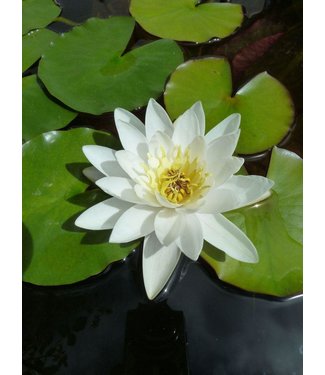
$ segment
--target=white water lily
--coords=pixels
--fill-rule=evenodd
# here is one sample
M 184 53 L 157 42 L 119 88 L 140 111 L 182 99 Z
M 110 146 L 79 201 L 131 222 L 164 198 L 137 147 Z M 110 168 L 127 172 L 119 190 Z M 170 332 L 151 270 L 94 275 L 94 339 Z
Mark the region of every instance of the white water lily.
M 83 228 L 95 230 L 113 229 L 109 241 L 115 243 L 124 243 L 144 237 L 143 254 L 143 275 L 145 288 L 149 299 L 155 298 L 165 285 L 177 265 L 181 252 L 193 260 L 197 260 L 202 249 L 204 240 L 236 259 L 245 262 L 258 262 L 258 255 L 254 245 L 241 230 L 221 214 L 267 197 L 273 184 L 269 179 L 259 176 L 235 176 L 243 164 L 244 159 L 233 156 L 240 134 L 240 114 L 232 114 L 205 135 L 205 116 L 201 103 L 197 102 L 173 123 L 165 111 L 155 100 L 150 99 L 146 112 L 145 125 L 131 113 L 118 107 L 114 113 L 117 130 L 124 150 L 117 151 L 97 145 L 84 146 L 83 151 L 92 165 L 84 171 L 85 175 L 96 183 L 101 189 L 112 197 L 90 208 L 80 215 L 76 221 L 76 225 Z

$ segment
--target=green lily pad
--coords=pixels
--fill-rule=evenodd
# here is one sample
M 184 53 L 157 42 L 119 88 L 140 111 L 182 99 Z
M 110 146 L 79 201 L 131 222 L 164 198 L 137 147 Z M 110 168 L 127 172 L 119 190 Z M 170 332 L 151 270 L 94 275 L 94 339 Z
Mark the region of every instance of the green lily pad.
M 131 0 L 130 7 L 130 13 L 142 27 L 144 29 L 151 34 L 163 38 L 173 39 L 178 41 L 205 42 L 214 37 L 223 38 L 233 33 L 241 24 L 243 20 L 243 14 L 242 7 L 237 4 L 213 3 L 204 3 L 198 4 L 198 0 L 154 0 Z
M 280 148 L 274 148 L 267 176 L 275 182 L 271 197 L 264 201 L 249 207 L 238 209 L 224 215 L 243 230 L 256 246 L 260 259 L 258 263 L 252 264 L 240 262 L 226 255 L 222 257 L 219 251 L 206 244 L 201 255 L 214 269 L 217 273 L 219 278 L 224 281 L 248 291 L 284 297 L 297 294 L 302 291 L 303 276 L 302 225 L 302 161 L 296 154 Z
M 195 60 L 190 60 L 179 66 L 171 76 L 166 86 L 164 97 L 166 108 L 171 118 L 175 119 L 195 102 L 201 99 L 206 115 L 207 131 L 229 115 L 236 112 L 241 114 L 241 134 L 236 150 L 240 154 L 253 154 L 267 149 L 279 143 L 287 133 L 294 120 L 294 111 L 293 104 L 290 94 L 280 82 L 265 72 L 259 74 L 240 89 L 232 97 L 232 85 L 230 65 L 226 59 L 212 57 Z
M 61 8 L 57 6 L 53 0 L 22 0 L 22 33 L 25 34 L 29 31 L 35 29 L 44 27 L 53 22 L 56 17 L 61 13 Z
M 167 77 L 183 60 L 183 53 L 174 41 L 168 40 L 161 40 L 133 49 L 127 53 L 123 53 L 132 35 L 135 23 L 131 17 L 112 17 L 108 19 L 91 18 L 84 25 L 78 26 L 55 41 L 53 48 L 47 50 L 40 61 L 39 70 L 40 77 L 51 94 L 70 107 L 82 112 L 97 114 L 112 111 L 117 107 L 121 107 L 131 110 L 147 104 L 149 98 L 156 98 L 162 93 Z
M 84 144 L 97 144 L 114 148 L 119 147 L 118 141 L 108 134 L 84 128 L 65 131 L 54 131 L 43 134 L 24 144 L 23 149 L 23 219 L 24 225 L 23 240 L 24 280 L 39 285 L 57 285 L 73 283 L 99 273 L 110 263 L 123 258 L 134 248 L 136 244 L 111 244 L 107 242 L 109 237 L 109 231 L 95 231 L 87 232 L 75 227 L 74 222 L 77 216 L 86 208 L 100 201 L 107 199 L 107 195 L 98 190 L 85 191 L 89 183 L 82 173 L 82 169 L 88 165 L 81 149 Z
M 23 87 L 22 94 L 22 134 L 24 141 L 28 140 L 38 135 L 47 131 L 61 128 L 65 126 L 73 120 L 77 116 L 76 112 L 71 111 L 50 99 L 45 93 L 38 82 L 36 75 L 31 75 L 23 78 L 22 83 Z
M 45 29 L 39 29 L 30 32 L 22 37 L 22 70 L 23 72 L 36 62 L 51 44 L 59 35 L 51 30 Z

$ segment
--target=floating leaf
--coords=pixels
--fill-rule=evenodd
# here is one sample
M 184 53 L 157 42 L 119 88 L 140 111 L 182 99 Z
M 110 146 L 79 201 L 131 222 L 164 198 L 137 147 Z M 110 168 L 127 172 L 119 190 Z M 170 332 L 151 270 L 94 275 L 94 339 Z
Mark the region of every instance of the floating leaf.
M 25 34 L 29 31 L 35 29 L 44 27 L 51 23 L 61 12 L 61 8 L 56 5 L 53 0 L 22 0 L 22 33 Z
M 97 114 L 112 111 L 117 107 L 122 107 L 130 110 L 145 105 L 150 97 L 157 98 L 163 90 L 167 77 L 183 60 L 183 53 L 176 43 L 170 40 L 160 40 L 134 49 L 127 53 L 123 54 L 132 34 L 135 23 L 131 17 L 112 17 L 108 19 L 90 19 L 84 24 L 63 35 L 56 41 L 54 46 L 45 53 L 39 65 L 39 75 L 49 91 L 53 95 L 70 107 L 82 112 Z
M 56 103 L 48 97 L 38 83 L 36 75 L 32 75 L 23 78 L 22 107 L 23 118 L 22 119 L 22 134 L 25 141 L 30 139 L 44 132 L 51 130 L 62 128 L 74 119 L 77 115 L 77 113 L 71 111 Z
M 22 70 L 23 72 L 38 60 L 41 56 L 51 44 L 58 36 L 58 34 L 54 32 L 47 29 L 40 29 L 38 30 L 34 30 L 23 36 L 22 41 Z
M 243 20 L 242 6 L 236 4 L 214 3 L 204 3 L 198 4 L 198 0 L 154 0 L 131 0 L 130 7 L 130 12 L 139 24 L 149 33 L 159 37 L 172 39 L 180 41 L 201 42 L 205 42 L 214 37 L 223 38 L 233 33 L 241 24 Z
M 46 133 L 26 143 L 23 147 L 23 205 L 24 237 L 29 240 L 24 242 L 24 280 L 38 285 L 56 285 L 73 283 L 99 273 L 110 263 L 123 258 L 135 247 L 131 244 L 108 244 L 109 233 L 105 231 L 99 231 L 87 232 L 75 227 L 74 222 L 82 210 L 100 201 L 107 199 L 107 195 L 98 190 L 85 191 L 89 183 L 82 174 L 82 169 L 87 165 L 86 160 L 82 152 L 82 146 L 86 144 L 97 144 L 114 148 L 119 147 L 118 141 L 108 134 L 84 128 L 58 132 L 54 131 Z
M 302 245 L 302 161 L 296 154 L 280 148 L 274 148 L 267 176 L 275 182 L 272 195 L 269 199 L 255 205 L 230 212 L 226 215 L 231 221 L 243 230 L 256 246 L 260 259 L 257 264 L 251 264 L 240 262 L 226 255 L 224 257 L 224 261 L 219 261 L 220 257 L 219 251 L 205 244 L 202 256 L 216 271 L 220 279 L 241 288 L 249 291 L 279 296 L 293 295 L 302 292 L 302 262 L 303 258 Z
M 190 60 L 179 66 L 171 76 L 165 91 L 164 98 L 167 111 L 174 120 L 195 102 L 201 100 L 205 110 L 208 130 L 229 115 L 237 112 L 241 114 L 241 134 L 236 151 L 243 154 L 251 154 L 259 152 L 278 144 L 287 133 L 294 118 L 293 104 L 289 93 L 280 82 L 265 72 L 257 75 L 232 96 L 231 69 L 226 59 L 210 57 L 205 59 Z

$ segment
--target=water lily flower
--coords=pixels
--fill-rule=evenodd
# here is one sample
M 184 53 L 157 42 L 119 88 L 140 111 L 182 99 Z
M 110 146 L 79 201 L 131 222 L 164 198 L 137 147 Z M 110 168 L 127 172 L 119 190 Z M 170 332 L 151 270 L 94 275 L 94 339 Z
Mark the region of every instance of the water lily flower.
M 251 176 L 235 175 L 243 165 L 244 159 L 233 156 L 240 134 L 240 114 L 232 114 L 205 135 L 205 116 L 201 102 L 196 103 L 173 123 L 163 108 L 155 100 L 150 99 L 146 112 L 145 125 L 131 113 L 121 108 L 116 109 L 114 113 L 117 130 L 124 150 L 117 151 L 105 147 L 93 145 L 83 146 L 83 152 L 93 166 L 83 172 L 104 191 L 112 197 L 88 209 L 79 216 L 75 223 L 79 227 L 94 230 L 103 230 L 112 229 L 109 241 L 113 243 L 124 243 L 144 237 L 143 254 L 143 275 L 146 292 L 149 299 L 154 299 L 163 288 L 173 272 L 182 253 L 193 260 L 197 260 L 203 247 L 204 240 L 236 259 L 245 262 L 258 262 L 258 255 L 254 245 L 240 229 L 222 215 L 222 213 L 242 207 L 264 198 L 268 195 L 273 182 L 261 176 Z

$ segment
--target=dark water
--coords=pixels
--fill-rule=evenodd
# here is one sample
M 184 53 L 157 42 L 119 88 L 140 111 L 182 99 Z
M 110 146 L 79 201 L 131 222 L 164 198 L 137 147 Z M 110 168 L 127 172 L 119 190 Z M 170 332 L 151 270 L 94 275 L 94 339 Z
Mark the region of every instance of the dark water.
M 145 296 L 141 278 L 140 254 L 137 250 L 124 262 L 117 263 L 98 276 L 74 285 L 58 287 L 39 287 L 28 284 L 23 284 L 23 373 L 27 375 L 42 374 L 91 375 L 119 374 L 144 375 L 183 375 L 302 375 L 302 296 L 281 300 L 252 295 L 221 283 L 203 262 L 189 263 L 184 260 L 174 277 L 171 288 L 160 301 L 149 303 Z M 182 45 L 186 59 L 206 55 L 224 55 L 231 61 L 234 80 L 234 91 L 258 73 L 265 70 L 285 84 L 293 98 L 296 111 L 296 120 L 294 126 L 280 145 L 302 156 L 302 1 L 235 0 L 245 6 L 247 15 L 243 28 L 232 37 L 220 42 L 201 45 Z M 128 15 L 128 0 L 57 0 L 63 7 L 62 16 L 81 23 L 91 16 Z M 111 113 L 98 116 L 80 114 L 69 127 L 84 125 L 114 132 L 113 117 Z M 270 154 L 269 149 L 263 154 L 247 157 L 245 165 L 250 173 L 265 174 Z M 135 43 L 141 43 L 150 37 L 138 26 L 134 35 Z M 59 22 L 49 26 L 56 31 L 67 31 L 70 27 Z M 143 118 L 144 108 L 135 113 Z M 257 48 L 254 43 L 263 39 Z
M 116 264 L 103 274 L 82 283 L 64 287 L 39 287 L 24 285 L 23 301 L 24 315 L 23 319 L 24 335 L 24 374 L 83 374 L 87 375 L 122 374 L 168 374 L 173 375 L 190 374 L 223 375 L 302 374 L 302 296 L 286 300 L 271 300 L 243 293 L 215 280 L 201 263 L 186 263 L 178 267 L 175 281 L 165 300 L 149 303 L 146 299 L 141 280 L 139 266 L 141 254 L 137 251 L 124 262 Z

